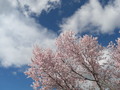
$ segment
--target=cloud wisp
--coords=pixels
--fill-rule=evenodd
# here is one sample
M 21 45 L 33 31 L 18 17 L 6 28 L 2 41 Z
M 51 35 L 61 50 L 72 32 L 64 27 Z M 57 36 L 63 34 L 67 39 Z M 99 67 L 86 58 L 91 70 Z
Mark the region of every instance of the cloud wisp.
M 59 6 L 60 4 L 60 0 L 18 0 L 18 2 L 23 11 L 25 15 L 30 15 L 31 13 L 35 13 L 36 15 L 40 15 L 43 10 L 47 12 L 48 12 L 52 9 L 53 9 Z
M 61 30 L 75 30 L 81 32 L 89 31 L 92 32 L 108 33 L 112 33 L 116 28 L 120 28 L 120 0 L 114 0 L 114 2 L 113 3 L 109 2 L 105 7 L 102 7 L 102 6 L 99 1 L 100 0 L 90 0 L 89 2 L 79 8 L 72 16 L 67 18 L 63 20 L 63 23 L 59 26 L 63 29 Z
M 56 36 L 55 33 L 51 32 L 46 28 L 41 26 L 40 24 L 36 23 L 36 22 L 33 18 L 27 17 L 19 11 L 18 4 L 17 0 L 13 0 L 11 3 L 10 0 L 0 0 L 0 65 L 6 67 L 13 66 L 19 66 L 17 67 L 30 63 L 30 61 L 32 50 L 32 46 L 35 42 L 40 43 L 40 45 L 45 47 L 49 47 L 53 46 L 54 42 Z M 34 12 L 38 14 L 38 13 L 40 14 L 42 10 L 46 9 L 45 8 L 41 8 L 41 10 L 36 11 L 32 11 Z M 31 6 L 29 5 L 30 8 L 36 8 L 32 6 Z M 46 4 L 49 0 L 46 0 L 45 2 Z M 56 2 L 56 0 L 51 0 L 51 2 L 54 1 Z M 21 3 L 23 3 L 23 0 L 21 0 Z M 31 1 L 31 4 L 33 0 L 28 0 Z M 53 6 L 50 7 L 54 7 L 54 4 Z M 24 0 L 25 3 L 26 0 Z M 46 5 L 45 3 L 44 5 L 42 6 Z M 45 0 L 40 0 L 43 1 Z

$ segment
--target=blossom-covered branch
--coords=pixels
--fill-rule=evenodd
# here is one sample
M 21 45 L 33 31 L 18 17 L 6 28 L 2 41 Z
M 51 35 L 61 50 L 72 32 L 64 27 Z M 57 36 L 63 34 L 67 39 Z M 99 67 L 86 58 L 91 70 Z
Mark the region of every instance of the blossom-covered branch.
M 111 47 L 107 48 L 108 47 L 103 47 L 99 45 L 96 37 L 85 35 L 82 37 L 77 37 L 75 33 L 71 31 L 70 31 L 60 34 L 60 35 L 56 40 L 56 50 L 54 51 L 50 49 L 44 49 L 40 48 L 37 46 L 35 47 L 33 52 L 34 56 L 32 59 L 32 62 L 29 69 L 25 73 L 35 81 L 33 84 L 34 89 L 39 90 L 37 89 L 44 90 L 52 90 L 54 87 L 58 90 L 103 90 L 107 89 L 112 90 L 119 90 L 120 88 L 120 39 L 117 40 L 118 45 L 111 45 Z M 103 56 L 107 53 L 104 53 L 105 49 L 108 53 L 109 58 L 106 57 L 108 56 Z

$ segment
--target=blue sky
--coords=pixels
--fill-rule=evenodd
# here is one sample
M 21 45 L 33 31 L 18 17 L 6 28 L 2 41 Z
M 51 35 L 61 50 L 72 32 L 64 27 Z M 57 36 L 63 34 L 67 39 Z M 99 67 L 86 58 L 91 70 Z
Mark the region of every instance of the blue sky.
M 11 67 L 9 68 L 2 68 L 1 66 L 0 71 L 0 89 L 3 90 L 17 90 L 15 89 L 20 90 L 33 90 L 31 86 L 30 88 L 30 85 L 32 81 L 32 79 L 28 78 L 30 79 L 26 78 L 26 77 L 23 72 L 24 71 L 19 70 L 21 69 Z
M 41 47 L 46 48 L 54 48 L 54 44 L 55 40 L 61 32 L 65 31 L 66 30 L 74 30 L 75 32 L 79 32 L 79 35 L 83 35 L 86 34 L 96 36 L 98 37 L 99 43 L 103 45 L 103 46 L 107 46 L 110 41 L 116 42 L 115 41 L 120 35 L 119 30 L 120 32 L 120 0 L 35 0 L 37 1 L 31 0 L 0 0 L 0 90 L 33 90 L 30 86 L 31 83 L 32 85 L 32 79 L 28 78 L 27 77 L 23 72 L 27 69 L 27 65 L 28 63 L 29 65 L 32 54 L 33 44 L 38 43 Z

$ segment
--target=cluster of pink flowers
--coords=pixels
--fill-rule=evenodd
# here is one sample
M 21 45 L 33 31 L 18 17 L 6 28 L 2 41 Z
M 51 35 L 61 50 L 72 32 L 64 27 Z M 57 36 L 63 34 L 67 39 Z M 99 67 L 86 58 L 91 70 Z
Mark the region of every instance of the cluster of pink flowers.
M 54 51 L 51 49 L 43 49 L 37 46 L 35 47 L 33 52 L 34 56 L 32 59 L 32 63 L 30 64 L 30 68 L 25 73 L 35 81 L 32 86 L 37 90 L 52 90 L 54 87 L 58 90 L 97 90 L 95 89 L 102 90 L 108 89 L 111 90 L 120 90 L 120 39 L 117 40 L 117 45 L 113 45 L 110 47 L 103 47 L 99 45 L 96 37 L 85 35 L 82 37 L 78 38 L 74 32 L 70 31 L 62 33 L 57 39 L 56 42 L 56 50 Z M 105 53 L 102 52 L 106 50 L 107 50 L 108 54 L 107 56 L 103 57 Z M 109 57 L 108 59 L 107 57 L 108 55 Z M 103 63 L 100 62 L 104 61 L 103 62 Z

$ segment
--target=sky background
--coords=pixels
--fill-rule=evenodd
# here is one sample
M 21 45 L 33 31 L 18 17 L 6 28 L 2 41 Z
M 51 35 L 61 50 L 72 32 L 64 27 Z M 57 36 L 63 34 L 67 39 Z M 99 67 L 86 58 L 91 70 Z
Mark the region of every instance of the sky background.
M 54 49 L 55 43 L 54 45 L 55 40 L 61 32 L 68 30 L 72 30 L 79 33 L 81 36 L 85 34 L 96 36 L 98 37 L 98 42 L 104 46 L 107 46 L 110 41 L 116 42 L 115 41 L 120 35 L 119 30 L 120 32 L 120 0 L 0 0 L 0 90 L 32 90 L 32 87 L 30 87 L 30 84 L 32 84 L 32 79 L 28 78 L 27 77 L 23 72 L 28 68 L 26 65 L 30 63 L 30 59 L 32 56 L 32 52 L 34 44 L 38 43 L 41 47 L 46 48 L 50 48 Z

